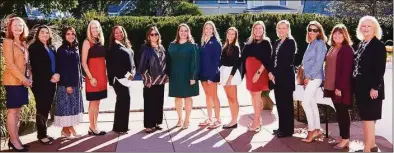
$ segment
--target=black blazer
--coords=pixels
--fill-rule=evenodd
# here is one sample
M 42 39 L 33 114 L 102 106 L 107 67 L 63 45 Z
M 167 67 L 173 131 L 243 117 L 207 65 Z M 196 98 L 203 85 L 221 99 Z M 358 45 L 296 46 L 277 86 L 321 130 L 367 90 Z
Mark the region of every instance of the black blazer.
M 270 66 L 271 66 L 272 73 L 275 77 L 275 81 L 276 85 L 281 86 L 291 87 L 294 92 L 295 88 L 295 78 L 293 62 L 294 62 L 294 57 L 296 50 L 296 44 L 294 39 L 286 38 L 283 42 L 279 49 L 277 55 L 276 53 L 276 49 L 278 45 L 281 40 L 280 39 L 275 41 L 273 45 L 271 57 L 271 62 Z M 276 63 L 276 67 L 274 66 L 275 64 L 275 59 L 277 60 Z
M 47 83 L 51 83 L 50 81 L 53 75 L 57 72 L 55 68 L 55 73 L 53 72 L 52 71 L 51 66 L 52 62 L 45 47 L 43 46 L 45 45 L 38 40 L 37 41 L 30 45 L 28 49 L 29 53 L 31 69 L 32 73 L 33 86 L 35 86 Z M 51 49 L 54 55 L 56 55 L 55 50 L 55 48 L 50 46 Z
M 135 72 L 134 53 L 132 49 L 129 49 L 117 43 L 112 43 L 114 44 L 110 46 L 109 50 L 106 55 L 106 64 L 108 76 L 108 81 L 111 86 L 113 85 L 113 81 L 116 76 L 118 79 L 125 78 L 125 73 L 126 75 L 128 71 L 129 72 L 134 76 Z
M 141 56 L 139 65 L 138 69 L 138 73 L 143 74 L 147 69 L 149 74 L 149 75 L 153 77 L 154 78 L 160 75 L 167 74 L 168 74 L 168 69 L 169 65 L 167 62 L 166 66 L 163 72 L 163 68 L 160 65 L 160 61 L 156 53 L 152 47 L 149 45 L 146 44 L 142 45 L 139 52 L 142 53 Z M 160 45 L 159 48 L 162 52 L 163 50 L 165 54 L 165 61 L 168 62 L 167 60 L 168 54 L 165 50 L 163 46 Z
M 369 93 L 370 89 L 373 89 L 378 90 L 378 98 L 376 99 L 381 99 L 382 101 L 385 97 L 384 88 L 384 77 L 386 66 L 386 52 L 385 45 L 379 40 L 375 37 L 374 38 L 370 40 L 369 44 L 366 47 L 363 53 L 359 62 L 359 69 L 358 69 L 361 75 L 357 75 L 356 78 L 357 82 L 357 86 L 360 87 L 360 86 L 366 89 L 368 89 L 368 93 L 366 93 L 366 96 L 369 97 Z M 358 48 L 361 47 L 361 41 L 358 47 Z

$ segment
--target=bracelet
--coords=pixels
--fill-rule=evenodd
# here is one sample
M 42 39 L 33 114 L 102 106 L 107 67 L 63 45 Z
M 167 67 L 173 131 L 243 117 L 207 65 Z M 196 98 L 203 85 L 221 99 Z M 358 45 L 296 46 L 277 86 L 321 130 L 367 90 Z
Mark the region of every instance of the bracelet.
M 262 73 L 260 71 L 256 71 L 258 72 L 256 73 L 260 75 Z

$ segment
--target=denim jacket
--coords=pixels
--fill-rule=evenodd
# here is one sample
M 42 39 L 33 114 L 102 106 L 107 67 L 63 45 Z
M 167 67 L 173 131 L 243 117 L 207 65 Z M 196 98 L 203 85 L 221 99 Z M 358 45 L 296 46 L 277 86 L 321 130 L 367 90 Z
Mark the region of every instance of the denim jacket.
M 324 79 L 323 64 L 327 52 L 327 48 L 326 45 L 323 40 L 317 39 L 310 43 L 307 48 L 303 57 L 303 61 L 304 73 L 305 77 L 313 80 L 314 79 Z

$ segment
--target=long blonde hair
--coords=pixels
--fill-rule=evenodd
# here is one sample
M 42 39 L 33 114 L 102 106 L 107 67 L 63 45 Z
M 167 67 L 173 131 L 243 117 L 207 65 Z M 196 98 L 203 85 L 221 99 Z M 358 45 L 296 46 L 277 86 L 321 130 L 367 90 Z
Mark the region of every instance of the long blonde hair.
M 179 36 L 179 31 L 182 26 L 186 28 L 187 28 L 188 32 L 187 42 L 194 43 L 195 43 L 195 42 L 191 34 L 191 32 L 190 27 L 185 23 L 183 23 L 178 26 L 175 40 L 172 42 L 179 44 L 180 37 Z
M 97 24 L 99 28 L 99 32 L 98 39 L 97 39 L 100 44 L 103 45 L 104 45 L 104 37 L 101 24 L 100 25 L 99 21 L 95 20 L 91 20 L 87 28 L 87 40 L 92 43 L 95 43 L 96 41 L 95 37 L 94 39 L 91 32 L 91 27 L 93 24 Z
M 263 27 L 263 32 L 262 39 L 257 42 L 260 43 L 264 40 L 270 41 L 268 40 L 270 40 L 266 35 L 266 29 L 265 25 L 263 21 L 256 21 L 253 25 L 251 31 L 250 37 L 248 39 L 246 44 L 250 44 L 254 41 L 252 40 L 255 40 L 254 31 L 255 26 L 260 25 Z
M 375 17 L 371 16 L 366 16 L 362 17 L 359 21 L 356 31 L 356 35 L 359 40 L 364 40 L 364 36 L 360 30 L 361 26 L 361 25 L 364 21 L 369 20 L 373 23 L 374 36 L 375 36 L 380 40 L 382 37 L 382 29 L 379 23 Z
M 226 34 L 226 40 L 224 44 L 223 48 L 223 52 L 225 52 L 228 54 L 226 55 L 231 55 L 232 51 L 230 48 L 227 48 L 227 50 L 224 50 L 224 48 L 225 48 L 229 45 L 234 45 L 238 47 L 239 48 L 240 48 L 238 39 L 238 35 L 239 35 L 238 31 L 236 27 L 231 27 L 227 29 Z M 227 33 L 231 30 L 233 30 L 235 33 L 235 37 L 233 41 L 233 42 L 230 43 L 228 39 L 227 38 Z
M 13 17 L 8 20 L 8 24 L 6 30 L 7 30 L 6 33 L 6 38 L 10 39 L 14 39 L 14 36 L 12 30 L 12 24 L 15 20 L 19 20 L 22 23 L 23 27 L 23 31 L 21 35 L 19 36 L 19 40 L 23 42 L 24 40 L 25 42 L 29 34 L 29 30 L 25 22 L 22 18 L 18 17 Z
M 213 30 L 213 36 L 218 40 L 216 41 L 221 42 L 219 34 L 217 31 L 217 29 L 214 23 L 212 22 L 214 21 L 206 21 L 208 22 L 204 23 L 202 30 L 201 45 L 205 44 L 204 43 L 205 31 L 205 26 L 210 25 L 212 26 Z M 219 44 L 221 44 L 220 42 Z

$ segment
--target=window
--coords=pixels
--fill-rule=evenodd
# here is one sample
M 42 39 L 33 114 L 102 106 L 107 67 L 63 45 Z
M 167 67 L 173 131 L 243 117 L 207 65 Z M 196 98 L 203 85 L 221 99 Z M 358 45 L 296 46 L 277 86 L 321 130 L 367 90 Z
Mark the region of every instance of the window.
M 287 4 L 286 5 L 286 0 L 280 0 L 279 2 L 280 6 L 286 6 Z
M 301 0 L 301 5 L 304 5 L 305 0 Z
M 228 0 L 218 0 L 219 5 L 221 3 L 228 3 Z
M 245 0 L 235 0 L 235 3 L 245 3 Z

